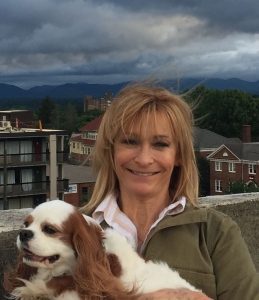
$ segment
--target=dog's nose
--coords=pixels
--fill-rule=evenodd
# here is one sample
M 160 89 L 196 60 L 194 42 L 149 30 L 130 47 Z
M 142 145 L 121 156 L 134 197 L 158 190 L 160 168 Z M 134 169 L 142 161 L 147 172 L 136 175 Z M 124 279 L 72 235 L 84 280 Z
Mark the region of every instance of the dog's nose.
M 19 234 L 20 241 L 23 242 L 27 242 L 31 239 L 32 239 L 33 236 L 33 232 L 31 230 L 23 229 L 25 230 L 21 230 Z

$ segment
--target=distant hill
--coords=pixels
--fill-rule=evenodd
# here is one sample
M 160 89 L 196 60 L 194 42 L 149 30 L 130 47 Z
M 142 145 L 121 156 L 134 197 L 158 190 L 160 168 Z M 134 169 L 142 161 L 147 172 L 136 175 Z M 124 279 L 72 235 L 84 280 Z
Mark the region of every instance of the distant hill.
M 259 81 L 253 82 L 243 80 L 236 78 L 226 79 L 214 78 L 203 80 L 205 79 L 200 79 L 187 78 L 187 79 L 178 80 L 178 81 L 174 80 L 170 80 L 166 81 L 166 86 L 169 87 L 171 86 L 174 90 L 179 91 L 185 91 L 198 86 L 201 85 L 211 89 L 224 90 L 229 89 L 233 90 L 238 90 L 255 95 L 259 95 Z
M 25 100 L 42 99 L 48 96 L 53 99 L 81 99 L 87 95 L 91 95 L 95 97 L 101 97 L 107 92 L 117 93 L 127 83 L 112 84 L 98 84 L 78 83 L 74 84 L 70 83 L 59 85 L 50 85 L 36 86 L 26 90 L 13 85 L 0 83 L 0 100 Z M 162 83 L 168 87 L 178 91 L 184 91 L 197 86 L 198 85 L 203 85 L 209 88 L 222 90 L 227 89 L 237 89 L 255 95 L 259 95 L 259 81 L 253 82 L 246 81 L 234 78 L 226 80 L 215 78 L 205 80 L 188 78 L 190 79 L 174 80 L 168 80 Z

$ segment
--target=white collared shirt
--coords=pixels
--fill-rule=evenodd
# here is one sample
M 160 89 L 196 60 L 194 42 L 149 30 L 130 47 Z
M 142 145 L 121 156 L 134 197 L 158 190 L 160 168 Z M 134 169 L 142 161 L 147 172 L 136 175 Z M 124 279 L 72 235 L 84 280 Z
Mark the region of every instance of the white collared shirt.
M 133 223 L 120 209 L 117 203 L 115 195 L 109 194 L 104 199 L 98 206 L 93 213 L 92 216 L 99 224 L 104 221 L 112 228 L 122 235 L 126 237 L 129 242 L 133 245 L 135 249 L 138 249 L 141 253 L 141 245 L 138 245 L 138 239 L 136 226 Z M 143 242 L 143 245 L 147 237 L 150 232 L 165 216 L 170 215 L 175 215 L 180 213 L 184 211 L 186 204 L 186 198 L 182 196 L 179 200 L 169 205 L 161 211 L 157 219 L 151 226 Z

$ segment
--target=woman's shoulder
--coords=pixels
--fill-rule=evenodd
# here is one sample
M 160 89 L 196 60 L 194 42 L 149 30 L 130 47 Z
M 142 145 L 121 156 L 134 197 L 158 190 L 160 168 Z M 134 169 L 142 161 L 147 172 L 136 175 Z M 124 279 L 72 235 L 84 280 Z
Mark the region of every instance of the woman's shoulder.
M 184 211 L 178 215 L 174 215 L 168 216 L 161 222 L 160 226 L 164 227 L 168 227 L 181 225 L 202 224 L 210 231 L 215 231 L 216 233 L 219 229 L 221 231 L 226 229 L 226 227 L 238 227 L 233 219 L 228 215 L 214 208 L 208 207 L 195 207 L 191 205 L 187 205 Z

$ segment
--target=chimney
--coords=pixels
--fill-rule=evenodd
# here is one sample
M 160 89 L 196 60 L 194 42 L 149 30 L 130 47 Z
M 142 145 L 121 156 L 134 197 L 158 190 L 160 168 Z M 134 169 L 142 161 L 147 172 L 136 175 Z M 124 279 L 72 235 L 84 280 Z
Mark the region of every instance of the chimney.
M 245 143 L 250 143 L 251 141 L 251 125 L 242 125 L 242 142 Z

